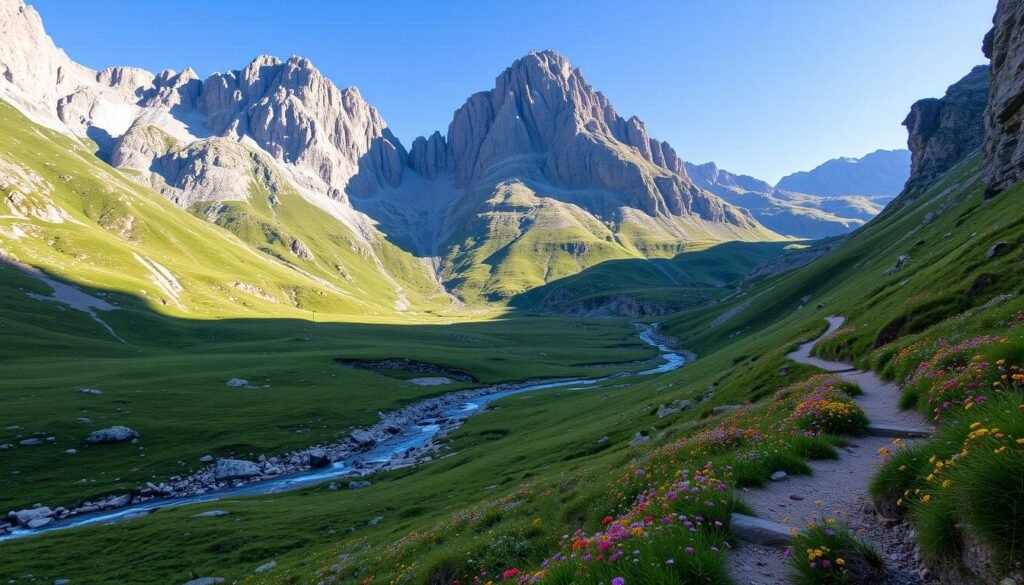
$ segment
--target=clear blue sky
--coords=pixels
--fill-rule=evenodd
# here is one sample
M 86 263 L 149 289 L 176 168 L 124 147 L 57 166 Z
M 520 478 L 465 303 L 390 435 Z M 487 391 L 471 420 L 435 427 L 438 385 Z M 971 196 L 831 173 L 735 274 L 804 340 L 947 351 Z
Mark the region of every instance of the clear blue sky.
M 552 48 L 566 55 L 623 115 L 643 118 L 653 136 L 671 142 L 683 158 L 695 162 L 716 161 L 721 167 L 773 181 L 790 172 L 806 169 L 837 155 L 859 156 L 877 148 L 904 148 L 906 135 L 900 124 L 913 100 L 940 94 L 974 65 L 984 62 L 980 41 L 990 26 L 996 0 L 715 0 L 459 1 L 264 2 L 229 0 L 177 0 L 173 2 L 30 0 L 42 15 L 52 38 L 74 59 L 93 68 L 127 64 L 152 70 L 194 68 L 202 75 L 244 67 L 256 54 L 305 55 L 339 86 L 357 85 L 407 147 L 415 136 L 447 128 L 452 113 L 473 92 L 491 88 L 498 73 L 530 49 Z

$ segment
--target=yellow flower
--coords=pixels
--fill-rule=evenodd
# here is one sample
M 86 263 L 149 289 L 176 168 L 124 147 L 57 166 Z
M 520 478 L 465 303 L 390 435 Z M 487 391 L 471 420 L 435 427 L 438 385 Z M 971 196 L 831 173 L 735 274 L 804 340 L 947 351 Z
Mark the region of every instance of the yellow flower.
M 931 499 L 931 495 L 929 494 L 925 494 L 921 499 L 923 503 L 929 503 Z
M 1016 442 L 1019 445 L 1024 445 L 1024 438 L 1020 438 L 1022 439 L 1017 439 Z
M 836 564 L 841 566 L 845 564 L 845 561 L 842 557 L 835 559 Z
M 976 421 L 972 423 L 969 428 L 972 430 L 973 430 L 980 426 L 981 424 L 981 422 L 980 421 Z

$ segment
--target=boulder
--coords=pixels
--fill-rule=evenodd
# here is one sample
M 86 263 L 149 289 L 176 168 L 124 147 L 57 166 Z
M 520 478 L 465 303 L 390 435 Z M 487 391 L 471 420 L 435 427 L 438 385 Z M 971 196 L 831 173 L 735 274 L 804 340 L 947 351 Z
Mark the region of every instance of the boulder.
M 43 517 L 30 520 L 26 525 L 28 529 L 35 529 L 40 528 L 49 524 L 54 520 L 52 517 Z
M 260 469 L 258 464 L 252 461 L 231 459 L 218 459 L 214 472 L 216 481 L 225 481 L 235 479 L 247 479 L 256 476 L 260 474 Z
M 350 436 L 360 447 L 366 448 L 371 447 L 377 443 L 376 439 L 368 432 L 364 430 L 358 429 L 353 431 Z
M 1004 241 L 1000 241 L 995 244 L 988 249 L 986 253 L 986 258 L 991 259 L 998 257 L 1006 253 L 1010 250 L 1011 246 L 1008 242 Z
M 695 402 L 691 400 L 677 400 L 667 405 L 663 404 L 658 407 L 657 416 L 661 419 L 681 412 L 693 406 Z
M 320 468 L 329 466 L 331 464 L 331 460 L 323 449 L 313 449 L 308 452 L 308 463 L 311 468 Z
M 30 509 L 25 509 L 18 511 L 9 512 L 8 518 L 14 525 L 23 526 L 28 524 L 33 520 L 52 517 L 54 513 L 49 507 L 42 506 Z
M 645 443 L 650 440 L 650 437 L 638 431 L 631 439 L 629 443 L 630 447 L 634 447 L 639 445 Z
M 113 443 L 127 441 L 138 438 L 139 434 L 131 428 L 125 426 L 117 425 L 92 432 L 86 439 L 86 443 L 94 444 Z

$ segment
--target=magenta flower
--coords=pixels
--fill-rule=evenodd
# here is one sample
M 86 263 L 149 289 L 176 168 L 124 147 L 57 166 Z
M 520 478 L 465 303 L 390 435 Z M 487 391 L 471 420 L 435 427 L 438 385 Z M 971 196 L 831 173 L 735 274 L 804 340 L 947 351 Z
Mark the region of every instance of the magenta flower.
M 625 579 L 622 577 L 616 577 L 612 579 L 612 581 L 611 585 L 625 585 Z

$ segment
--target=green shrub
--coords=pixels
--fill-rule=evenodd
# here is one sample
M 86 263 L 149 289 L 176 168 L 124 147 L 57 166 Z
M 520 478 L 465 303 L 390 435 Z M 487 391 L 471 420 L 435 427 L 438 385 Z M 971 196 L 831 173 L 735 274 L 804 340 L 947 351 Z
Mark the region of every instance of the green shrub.
M 790 546 L 788 563 L 794 570 L 794 582 L 798 585 L 874 585 L 884 581 L 886 572 L 883 560 L 869 543 L 853 535 L 845 525 L 825 523 L 813 525 L 796 536 Z

